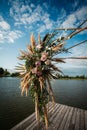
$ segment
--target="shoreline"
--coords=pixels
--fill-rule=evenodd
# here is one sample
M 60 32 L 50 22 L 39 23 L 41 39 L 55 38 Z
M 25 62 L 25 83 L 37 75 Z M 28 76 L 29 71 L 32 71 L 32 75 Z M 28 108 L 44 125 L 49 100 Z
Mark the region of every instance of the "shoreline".
M 72 79 L 77 80 L 87 80 L 87 77 L 59 77 L 54 80 L 74 80 Z M 0 78 L 9 78 L 7 77 L 14 78 L 21 78 L 18 76 L 0 76 Z

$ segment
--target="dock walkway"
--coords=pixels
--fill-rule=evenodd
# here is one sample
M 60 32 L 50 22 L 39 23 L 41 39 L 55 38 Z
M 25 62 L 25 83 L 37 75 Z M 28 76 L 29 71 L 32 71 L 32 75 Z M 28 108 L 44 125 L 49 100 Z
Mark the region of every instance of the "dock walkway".
M 49 120 L 49 130 L 87 130 L 87 110 L 85 110 L 77 108 L 64 105 L 56 103 L 53 109 L 52 104 L 52 102 L 49 102 L 49 104 L 47 106 L 49 110 L 48 114 Z M 38 128 L 38 124 L 35 118 L 35 113 L 34 113 L 28 117 L 18 124 L 11 129 L 11 130 L 45 130 L 45 127 L 42 121 L 40 121 L 39 129 Z

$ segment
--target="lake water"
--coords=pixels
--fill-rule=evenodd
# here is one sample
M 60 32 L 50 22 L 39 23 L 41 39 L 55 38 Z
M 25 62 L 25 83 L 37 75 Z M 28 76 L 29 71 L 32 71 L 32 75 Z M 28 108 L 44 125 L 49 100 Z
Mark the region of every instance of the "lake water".
M 21 121 L 32 113 L 34 112 L 34 105 L 32 101 L 31 97 L 22 97 L 21 95 L 21 91 L 19 87 L 20 83 L 20 79 L 16 78 L 12 78 L 8 77 L 9 78 L 0 78 L 0 130 L 10 130 L 11 126 L 12 127 Z M 53 91 L 54 89 L 55 98 L 56 102 L 63 104 L 64 104 L 81 108 L 87 110 L 87 80 L 55 80 L 57 81 L 52 81 Z

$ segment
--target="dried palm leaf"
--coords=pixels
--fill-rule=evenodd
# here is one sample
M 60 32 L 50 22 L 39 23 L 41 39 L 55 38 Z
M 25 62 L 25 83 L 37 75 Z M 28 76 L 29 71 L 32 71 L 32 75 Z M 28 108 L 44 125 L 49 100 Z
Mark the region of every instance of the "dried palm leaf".
M 52 51 L 57 51 L 61 49 L 63 47 L 64 43 L 59 44 L 57 46 L 53 47 L 52 46 Z
M 53 61 L 61 63 L 65 63 L 66 62 L 61 59 L 57 58 L 52 58 L 51 61 Z
M 38 36 L 38 44 L 41 44 L 41 38 L 39 33 Z
M 35 48 L 35 42 L 36 44 L 34 36 L 32 33 L 31 37 L 30 41 L 31 39 L 31 43 L 32 49 Z
M 48 130 L 48 122 L 47 109 L 45 105 L 44 107 L 44 114 L 46 127 L 46 130 Z
M 44 85 L 44 81 L 43 77 L 39 77 L 40 86 L 41 88 L 41 92 L 42 92 Z
M 27 48 L 30 54 L 31 54 L 32 56 L 33 52 L 31 45 L 27 45 Z
M 50 64 L 50 67 L 55 71 L 59 71 L 57 72 L 63 73 L 59 68 L 52 64 Z

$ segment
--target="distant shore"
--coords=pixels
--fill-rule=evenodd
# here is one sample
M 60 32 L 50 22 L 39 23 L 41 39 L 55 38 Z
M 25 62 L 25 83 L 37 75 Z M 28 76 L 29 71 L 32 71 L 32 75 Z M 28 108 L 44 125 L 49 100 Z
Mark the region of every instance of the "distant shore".
M 62 75 L 56 74 L 56 76 L 54 76 L 54 79 L 87 79 L 87 76 L 83 75 L 69 76 L 71 75 Z M 0 67 L 0 77 L 20 77 L 20 74 L 17 72 L 11 73 L 6 69 L 2 69 L 4 68 Z
M 60 76 L 62 77 L 57 77 L 54 79 L 58 80 L 62 80 L 60 79 L 67 80 L 73 80 L 71 79 L 80 80 L 87 80 L 87 77 L 85 76 Z M 16 78 L 14 77 L 19 78 L 21 77 L 18 75 L 11 75 L 13 76 L 9 75 L 5 75 L 7 76 L 0 76 L 0 78 L 5 77 L 9 77 Z
M 87 80 L 87 77 L 83 78 L 79 77 L 80 78 L 72 77 L 68 77 L 70 78 L 61 77 L 63 78 L 58 78 L 60 81 L 61 79 L 70 80 L 70 79 L 73 80 L 71 79 L 80 80 Z
M 62 76 L 57 76 L 57 79 L 77 79 L 75 80 L 79 79 L 77 80 L 83 79 L 87 79 L 87 77 L 84 75 L 71 76 L 66 75 L 64 76 L 60 75 Z

